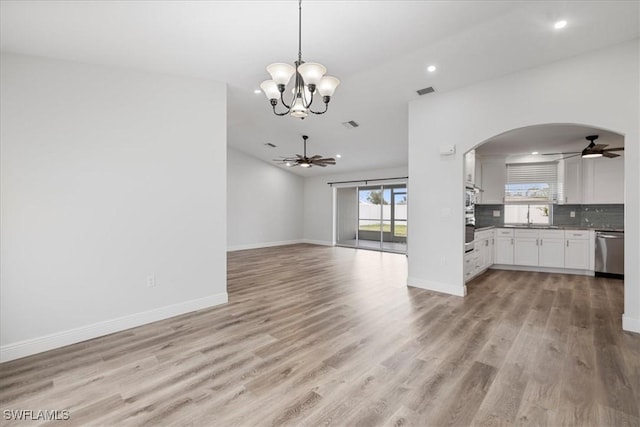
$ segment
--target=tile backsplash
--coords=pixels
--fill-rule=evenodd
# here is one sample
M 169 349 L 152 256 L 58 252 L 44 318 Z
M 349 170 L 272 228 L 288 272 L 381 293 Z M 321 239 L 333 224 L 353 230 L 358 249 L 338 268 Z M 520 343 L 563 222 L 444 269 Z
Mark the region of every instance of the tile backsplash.
M 624 228 L 624 204 L 591 204 L 587 205 L 553 205 L 552 216 L 552 221 L 553 225 L 562 226 L 576 226 L 590 228 Z M 504 205 L 475 205 L 477 227 L 495 226 L 499 227 L 504 225 Z M 500 217 L 494 217 L 494 211 L 499 211 Z M 571 212 L 575 213 L 575 217 L 571 217 Z
M 553 214 L 553 224 L 561 226 L 578 226 L 590 228 L 624 228 L 624 204 L 593 204 L 591 205 L 554 205 Z M 575 218 L 570 217 L 571 211 L 575 212 Z

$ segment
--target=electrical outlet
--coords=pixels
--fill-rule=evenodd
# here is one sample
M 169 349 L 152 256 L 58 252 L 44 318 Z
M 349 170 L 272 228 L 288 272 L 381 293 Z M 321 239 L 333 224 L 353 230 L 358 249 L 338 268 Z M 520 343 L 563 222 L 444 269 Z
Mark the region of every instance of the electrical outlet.
M 571 218 L 575 218 L 575 211 L 570 211 L 570 216 Z
M 156 282 L 155 277 L 154 275 L 150 275 L 148 276 L 146 281 L 147 287 L 154 287 L 156 286 Z

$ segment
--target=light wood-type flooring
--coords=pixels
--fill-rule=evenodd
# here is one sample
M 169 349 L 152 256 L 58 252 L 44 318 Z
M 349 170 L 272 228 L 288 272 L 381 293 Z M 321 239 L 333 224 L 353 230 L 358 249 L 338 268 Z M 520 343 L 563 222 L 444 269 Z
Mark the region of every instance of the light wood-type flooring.
M 228 254 L 228 287 L 230 303 L 0 365 L 0 399 L 2 410 L 69 410 L 70 420 L 59 425 L 126 425 L 261 426 L 298 425 L 321 426 L 437 426 L 508 425 L 639 426 L 640 335 L 622 332 L 623 283 L 618 280 L 556 274 L 504 271 L 490 271 L 468 284 L 468 297 L 460 298 L 406 287 L 406 259 L 403 255 L 308 245 L 289 246 L 234 252 Z M 1 425 L 15 425 L 3 418 Z

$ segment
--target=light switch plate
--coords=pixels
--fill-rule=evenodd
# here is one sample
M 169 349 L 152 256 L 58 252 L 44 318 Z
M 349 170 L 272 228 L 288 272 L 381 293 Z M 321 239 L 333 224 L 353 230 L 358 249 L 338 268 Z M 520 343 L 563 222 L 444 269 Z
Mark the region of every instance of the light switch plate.
M 493 217 L 500 217 L 500 210 L 493 210 Z
M 575 218 L 575 211 L 570 211 L 570 216 L 571 218 Z

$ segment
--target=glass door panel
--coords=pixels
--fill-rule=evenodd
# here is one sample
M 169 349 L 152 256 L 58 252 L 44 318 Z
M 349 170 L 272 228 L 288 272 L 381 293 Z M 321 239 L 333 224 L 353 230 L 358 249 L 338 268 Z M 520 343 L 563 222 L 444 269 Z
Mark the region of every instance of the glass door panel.
M 405 184 L 400 185 L 351 187 L 352 188 L 337 188 L 337 195 L 336 244 L 343 246 L 406 253 L 406 244 L 408 223 L 407 218 L 407 189 Z
M 336 244 L 343 246 L 357 247 L 358 206 L 357 205 L 357 187 L 352 187 L 348 188 L 336 188 Z

